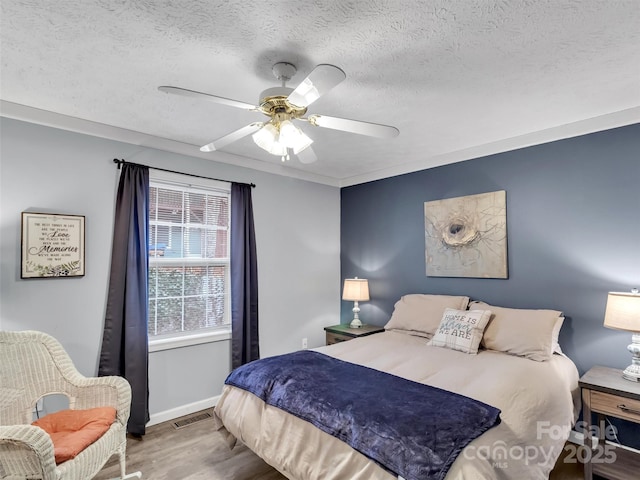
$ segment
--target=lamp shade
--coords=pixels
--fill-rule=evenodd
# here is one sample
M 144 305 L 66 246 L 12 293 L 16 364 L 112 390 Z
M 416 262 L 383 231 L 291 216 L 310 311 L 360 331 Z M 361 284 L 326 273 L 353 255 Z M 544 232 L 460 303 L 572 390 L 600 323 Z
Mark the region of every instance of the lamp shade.
M 345 279 L 344 284 L 342 299 L 349 301 L 366 301 L 370 299 L 369 294 L 368 279 L 358 279 L 357 277 L 353 279 Z
M 636 332 L 640 332 L 640 294 L 636 293 L 616 292 L 610 292 L 608 296 L 605 314 L 604 326 L 610 328 Z

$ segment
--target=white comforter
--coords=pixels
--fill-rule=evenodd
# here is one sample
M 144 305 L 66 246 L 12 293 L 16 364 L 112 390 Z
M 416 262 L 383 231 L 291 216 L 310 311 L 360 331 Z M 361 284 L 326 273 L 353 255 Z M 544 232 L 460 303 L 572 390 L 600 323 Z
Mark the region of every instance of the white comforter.
M 447 474 L 447 479 L 546 479 L 561 451 L 579 411 L 578 371 L 572 361 L 557 353 L 549 362 L 539 362 L 490 351 L 481 351 L 475 356 L 447 349 L 427 346 L 425 339 L 396 332 L 386 332 L 320 348 L 315 350 L 340 359 L 391 373 L 395 375 L 465 395 L 501 409 L 501 424 L 491 429 L 470 443 L 458 457 Z M 243 442 L 266 461 L 290 479 L 299 480 L 391 480 L 394 476 L 343 442 L 319 430 L 309 423 L 263 402 L 252 394 L 226 385 L 214 411 L 229 433 Z

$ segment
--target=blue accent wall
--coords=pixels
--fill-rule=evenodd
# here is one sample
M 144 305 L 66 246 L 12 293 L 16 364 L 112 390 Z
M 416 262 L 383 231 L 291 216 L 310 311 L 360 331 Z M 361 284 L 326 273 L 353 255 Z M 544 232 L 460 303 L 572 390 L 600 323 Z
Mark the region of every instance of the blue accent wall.
M 360 303 L 360 319 L 366 323 L 384 325 L 390 317 L 395 303 L 403 294 L 420 293 L 466 295 L 495 305 L 518 308 L 549 308 L 563 311 L 566 317 L 560 336 L 561 347 L 576 364 L 581 374 L 595 365 L 623 368 L 630 364 L 630 354 L 626 349 L 632 334 L 603 328 L 603 319 L 608 291 L 628 291 L 633 287 L 640 287 L 640 123 L 629 126 L 521 149 L 345 188 L 341 192 L 341 273 L 343 279 L 356 276 L 369 279 L 371 301 Z M 487 192 L 506 189 L 509 279 L 484 279 L 427 277 L 425 271 L 424 202 Z M 342 301 L 341 323 L 350 322 L 352 303 Z
M 624 368 L 632 362 L 626 347 L 631 341 L 631 333 L 603 328 L 607 292 L 640 288 L 640 124 L 628 126 L 471 160 L 341 189 L 341 278 L 369 278 L 370 301 L 360 303 L 360 318 L 365 324 L 384 325 L 391 316 L 394 304 L 402 295 L 413 293 L 465 295 L 497 305 L 516 308 L 546 308 L 563 311 L 566 317 L 560 336 L 560 345 L 582 374 L 595 365 Z M 425 276 L 424 202 L 487 192 L 507 190 L 508 279 L 445 278 Z M 348 323 L 352 317 L 353 302 L 342 301 L 341 322 Z M 636 433 L 624 436 L 629 444 L 640 445 Z
M 462 294 L 498 305 L 517 308 L 549 308 L 563 311 L 567 317 L 560 335 L 561 346 L 583 373 L 595 364 L 620 368 L 630 363 L 630 355 L 626 350 L 631 334 L 603 328 L 603 319 L 607 292 L 629 290 L 640 285 L 640 124 L 629 126 L 444 166 L 345 188 L 341 192 L 341 278 L 369 278 L 371 302 L 360 302 L 361 320 L 382 326 L 390 318 L 394 304 L 402 295 L 411 293 Z M 483 279 L 427 277 L 425 271 L 424 202 L 487 192 L 506 189 L 509 279 Z M 350 321 L 352 302 L 342 302 L 341 321 Z

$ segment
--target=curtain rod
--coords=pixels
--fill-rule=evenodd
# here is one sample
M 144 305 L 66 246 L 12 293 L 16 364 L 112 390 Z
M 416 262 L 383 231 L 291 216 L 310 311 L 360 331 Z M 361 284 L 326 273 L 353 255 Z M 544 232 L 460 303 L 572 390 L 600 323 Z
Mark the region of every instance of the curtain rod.
M 165 172 L 183 175 L 199 178 L 218 181 L 230 183 L 235 183 L 244 185 L 248 185 L 255 189 L 256 185 L 252 183 L 248 183 L 236 182 L 228 180 L 204 176 L 188 173 L 171 170 L 158 167 L 154 167 L 125 161 L 126 160 L 114 159 L 112 161 L 118 165 L 118 169 L 120 170 L 122 164 L 129 163 L 127 164 L 145 167 Z

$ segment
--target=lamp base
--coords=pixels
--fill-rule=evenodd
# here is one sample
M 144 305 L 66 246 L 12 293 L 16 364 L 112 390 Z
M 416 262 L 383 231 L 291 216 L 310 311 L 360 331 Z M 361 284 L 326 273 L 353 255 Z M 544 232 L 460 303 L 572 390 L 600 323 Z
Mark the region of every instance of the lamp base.
M 354 318 L 351 322 L 349 326 L 351 327 L 349 328 L 361 328 L 363 325 L 361 321 L 357 318 Z
M 635 332 L 632 336 L 632 342 L 627 348 L 632 354 L 632 364 L 627 367 L 624 371 L 622 375 L 624 379 L 636 382 L 640 382 L 640 333 Z
M 640 382 L 640 363 L 636 363 L 635 358 L 631 366 L 630 364 L 623 372 L 622 376 L 627 380 L 636 382 Z
M 362 323 L 359 319 L 358 315 L 360 311 L 358 301 L 354 301 L 354 306 L 352 310 L 354 314 L 354 317 L 350 324 L 350 328 L 361 328 L 363 324 Z

